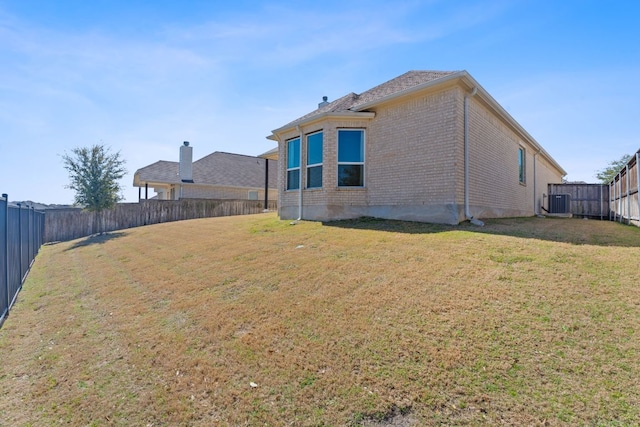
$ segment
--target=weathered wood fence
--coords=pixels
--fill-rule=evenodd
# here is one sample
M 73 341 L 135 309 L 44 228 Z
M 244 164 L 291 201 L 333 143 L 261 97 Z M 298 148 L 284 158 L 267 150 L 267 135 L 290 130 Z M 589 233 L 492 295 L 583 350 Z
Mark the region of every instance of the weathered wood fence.
M 264 205 L 262 201 L 246 200 L 185 199 L 177 201 L 144 200 L 138 203 L 129 203 L 119 204 L 113 209 L 101 213 L 89 212 L 78 209 L 51 209 L 46 211 L 45 224 L 44 242 L 65 241 L 87 236 L 101 232 L 106 232 L 153 224 L 182 220 L 213 217 L 252 214 L 264 212 Z M 278 204 L 274 201 L 269 201 L 268 210 L 276 210 Z
M 550 198 L 556 195 L 569 194 L 569 201 L 568 212 L 577 217 L 600 219 L 609 219 L 609 186 L 605 184 L 548 184 L 548 197 Z
M 640 226 L 640 201 L 638 193 L 640 186 L 640 175 L 638 170 L 638 166 L 640 162 L 640 149 L 620 171 L 610 183 L 609 187 L 611 211 L 610 219 L 612 220 Z

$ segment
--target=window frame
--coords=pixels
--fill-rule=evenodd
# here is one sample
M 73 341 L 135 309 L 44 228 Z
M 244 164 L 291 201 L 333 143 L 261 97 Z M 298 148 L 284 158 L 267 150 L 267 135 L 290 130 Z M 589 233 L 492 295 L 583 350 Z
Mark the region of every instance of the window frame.
M 336 176 L 337 180 L 337 187 L 342 189 L 345 188 L 364 188 L 366 180 L 366 128 L 337 128 L 336 143 L 337 172 Z M 361 154 L 362 160 L 358 162 L 352 161 L 340 161 L 340 132 L 361 132 Z M 348 166 L 351 165 L 361 166 L 362 170 L 361 175 L 361 185 L 341 185 L 340 180 L 340 166 Z
M 521 185 L 526 185 L 526 150 L 523 146 L 518 146 L 518 180 Z
M 287 159 L 286 178 L 286 191 L 295 191 L 300 189 L 301 179 L 300 151 L 301 149 L 301 138 L 297 136 L 286 141 L 286 155 Z M 297 151 L 298 156 L 291 156 L 290 144 L 295 143 L 293 142 L 297 142 L 298 146 Z M 297 174 L 298 180 L 292 180 L 291 178 L 297 170 L 298 176 Z M 290 166 L 292 159 L 298 166 Z M 296 185 L 292 186 L 292 183 Z
M 323 171 L 324 149 L 324 137 L 323 130 L 319 130 L 310 133 L 305 136 L 306 146 L 306 159 L 305 157 L 306 165 L 305 167 L 306 171 L 306 189 L 318 189 L 323 187 Z M 310 145 L 310 138 L 317 135 L 321 135 L 320 146 L 320 163 L 309 163 Z M 311 186 L 310 183 L 312 182 L 310 174 L 313 169 L 320 169 L 320 185 L 315 186 Z

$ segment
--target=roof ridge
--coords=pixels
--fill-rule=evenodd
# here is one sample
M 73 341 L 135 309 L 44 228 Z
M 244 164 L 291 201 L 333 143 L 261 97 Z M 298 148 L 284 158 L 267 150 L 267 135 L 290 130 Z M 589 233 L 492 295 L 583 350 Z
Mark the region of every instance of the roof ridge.
M 246 154 L 233 153 L 222 151 L 215 151 L 211 153 L 210 153 L 195 161 L 194 162 L 194 163 L 199 162 L 199 161 L 212 156 L 216 154 L 222 154 L 236 156 L 240 156 L 252 158 L 259 158 L 258 156 L 254 156 Z

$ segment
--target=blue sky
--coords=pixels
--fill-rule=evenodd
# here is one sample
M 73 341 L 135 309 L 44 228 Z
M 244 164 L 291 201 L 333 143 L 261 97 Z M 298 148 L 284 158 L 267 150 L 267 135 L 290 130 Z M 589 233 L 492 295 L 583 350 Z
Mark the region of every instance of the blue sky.
M 466 70 L 568 171 L 567 179 L 596 182 L 595 173 L 612 161 L 640 149 L 637 125 L 640 117 L 640 2 L 575 0 L 417 1 L 340 0 L 306 1 L 92 0 L 0 0 L 0 190 L 14 200 L 31 200 L 46 203 L 72 203 L 73 195 L 60 156 L 74 148 L 100 143 L 120 152 L 130 173 L 122 180 L 126 201 L 137 202 L 138 191 L 132 185 L 134 171 L 158 160 L 177 160 L 181 141 L 191 141 L 195 160 L 217 150 L 258 156 L 274 146 L 265 138 L 274 129 L 313 110 L 324 94 L 332 100 L 350 92 L 359 93 L 410 70 Z

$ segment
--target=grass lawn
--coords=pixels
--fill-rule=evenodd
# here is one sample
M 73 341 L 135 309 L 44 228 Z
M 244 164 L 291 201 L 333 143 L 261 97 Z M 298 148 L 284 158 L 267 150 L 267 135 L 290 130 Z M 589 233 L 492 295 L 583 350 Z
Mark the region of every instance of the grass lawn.
M 14 308 L 0 332 L 0 426 L 76 425 L 81 426 L 285 426 L 557 425 L 636 426 L 640 419 L 640 228 L 609 222 L 540 218 L 489 220 L 483 229 L 469 225 L 447 226 L 367 219 L 329 223 L 279 221 L 273 214 L 176 222 L 144 227 L 43 247 Z

